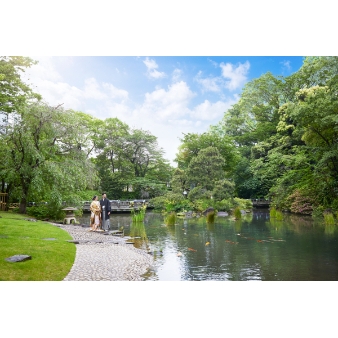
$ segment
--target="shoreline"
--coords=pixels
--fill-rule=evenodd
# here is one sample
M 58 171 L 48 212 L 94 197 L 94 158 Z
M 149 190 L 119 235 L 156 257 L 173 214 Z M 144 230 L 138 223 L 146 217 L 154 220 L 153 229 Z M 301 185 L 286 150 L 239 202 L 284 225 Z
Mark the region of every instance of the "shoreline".
M 90 232 L 88 227 L 83 227 L 82 225 L 50 223 L 68 232 L 74 241 L 79 241 L 76 245 L 76 256 L 72 267 L 68 274 L 62 281 L 144 281 L 143 276 L 153 264 L 153 257 L 142 250 L 136 248 L 131 244 L 127 244 L 124 239 L 116 236 L 106 235 L 102 232 Z

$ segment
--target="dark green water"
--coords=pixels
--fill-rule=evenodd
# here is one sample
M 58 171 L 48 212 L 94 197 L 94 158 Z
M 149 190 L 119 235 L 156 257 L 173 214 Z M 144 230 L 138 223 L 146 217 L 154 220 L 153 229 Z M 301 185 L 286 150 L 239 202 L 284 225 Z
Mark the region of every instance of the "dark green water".
M 270 218 L 268 210 L 261 209 L 245 216 L 241 221 L 234 221 L 229 218 L 218 217 L 213 224 L 206 224 L 206 218 L 178 219 L 176 226 L 165 226 L 162 215 L 154 213 L 147 213 L 144 223 L 132 224 L 130 214 L 111 215 L 111 229 L 125 228 L 125 235 L 142 238 L 135 239 L 135 247 L 150 251 L 154 257 L 154 267 L 144 275 L 146 280 L 172 281 L 197 280 L 223 281 L 227 280 L 240 281 L 258 280 L 267 281 L 331 281 L 338 280 L 338 226 L 325 226 L 314 222 L 311 217 L 285 214 L 282 222 Z

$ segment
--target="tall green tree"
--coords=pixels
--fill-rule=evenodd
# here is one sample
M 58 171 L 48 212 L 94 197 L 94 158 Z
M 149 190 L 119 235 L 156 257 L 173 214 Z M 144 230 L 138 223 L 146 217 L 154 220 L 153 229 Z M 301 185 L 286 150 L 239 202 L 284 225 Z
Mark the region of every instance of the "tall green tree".
M 191 184 L 195 186 L 200 186 L 208 190 L 212 190 L 214 187 L 216 181 L 224 179 L 225 175 L 224 169 L 224 159 L 221 155 L 217 148 L 213 147 L 209 147 L 200 150 L 197 156 L 192 159 L 189 164 L 188 168 L 186 172 L 188 181 Z
M 87 153 L 82 150 L 86 142 L 84 135 L 79 128 L 82 125 L 78 114 L 63 109 L 59 106 L 53 107 L 41 102 L 36 102 L 21 107 L 19 113 L 15 113 L 8 131 L 1 139 L 7 144 L 4 152 L 5 164 L 0 165 L 1 174 L 5 175 L 6 181 L 17 188 L 11 193 L 20 200 L 20 212 L 25 213 L 28 200 L 31 198 L 44 197 L 56 206 L 60 206 L 64 196 L 89 187 L 97 180 L 96 173 Z

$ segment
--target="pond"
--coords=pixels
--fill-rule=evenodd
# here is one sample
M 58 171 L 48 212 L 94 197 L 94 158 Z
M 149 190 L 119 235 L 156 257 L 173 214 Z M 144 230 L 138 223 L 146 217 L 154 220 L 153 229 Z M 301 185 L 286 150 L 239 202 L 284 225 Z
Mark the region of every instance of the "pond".
M 134 247 L 149 251 L 154 256 L 154 267 L 143 276 L 148 281 L 228 281 L 338 281 L 338 226 L 327 226 L 314 222 L 310 216 L 303 216 L 284 214 L 284 221 L 278 221 L 269 217 L 269 211 L 265 209 L 257 209 L 246 215 L 239 221 L 235 221 L 228 217 L 216 217 L 214 224 L 208 224 L 205 217 L 186 219 L 178 219 L 175 226 L 165 226 L 162 214 L 147 212 L 144 223 L 132 224 L 130 214 L 112 214 L 111 219 L 111 230 L 123 229 L 126 236 L 139 237 L 134 240 Z M 89 222 L 89 215 L 85 213 L 80 222 Z

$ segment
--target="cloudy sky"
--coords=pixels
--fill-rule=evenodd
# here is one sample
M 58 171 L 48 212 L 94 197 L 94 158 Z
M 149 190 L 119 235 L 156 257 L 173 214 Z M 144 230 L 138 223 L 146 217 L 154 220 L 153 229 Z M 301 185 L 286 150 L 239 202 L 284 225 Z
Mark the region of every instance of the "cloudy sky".
M 116 117 L 133 128 L 141 128 L 149 131 L 158 138 L 159 146 L 164 149 L 166 158 L 175 166 L 174 159 L 183 133 L 194 132 L 202 133 L 222 119 L 224 112 L 236 102 L 245 83 L 269 71 L 276 75 L 288 75 L 298 70 L 302 63 L 303 58 L 294 56 L 245 57 L 199 56 L 188 57 L 160 56 L 125 57 L 117 56 L 73 56 L 65 57 L 31 56 L 39 63 L 26 71 L 25 81 L 31 84 L 43 97 L 45 101 L 52 105 L 63 104 L 64 108 L 69 108 L 87 113 L 101 119 Z

